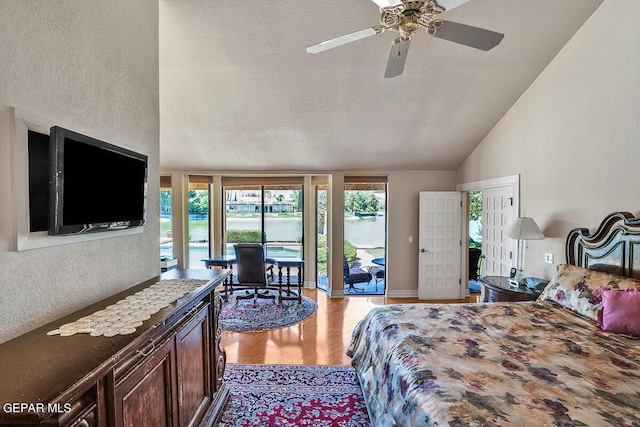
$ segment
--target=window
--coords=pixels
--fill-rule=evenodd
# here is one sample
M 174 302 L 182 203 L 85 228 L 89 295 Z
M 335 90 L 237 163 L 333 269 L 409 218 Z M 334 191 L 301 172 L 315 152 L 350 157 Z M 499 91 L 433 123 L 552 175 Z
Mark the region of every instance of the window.
M 303 258 L 303 206 L 302 183 L 286 184 L 262 185 L 258 184 L 230 185 L 225 185 L 225 221 L 226 255 L 234 256 L 234 243 L 262 243 L 265 247 L 265 253 L 267 257 L 278 258 Z
M 172 201 L 171 178 L 170 176 L 161 176 L 160 181 L 160 257 L 173 258 L 173 241 L 172 218 Z
M 209 176 L 189 176 L 188 196 L 188 248 L 189 268 L 206 268 L 203 259 L 210 257 L 210 185 L 213 179 Z

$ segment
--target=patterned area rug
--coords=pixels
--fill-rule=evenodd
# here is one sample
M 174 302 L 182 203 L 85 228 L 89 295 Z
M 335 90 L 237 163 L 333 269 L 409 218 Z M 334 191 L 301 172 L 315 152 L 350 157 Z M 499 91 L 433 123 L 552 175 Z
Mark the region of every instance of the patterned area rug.
M 315 312 L 317 307 L 315 302 L 307 297 L 303 296 L 301 305 L 297 301 L 285 300 L 281 305 L 277 302 L 274 304 L 273 300 L 259 299 L 255 308 L 252 300 L 240 300 L 236 305 L 236 300 L 233 295 L 229 295 L 229 301 L 223 304 L 219 319 L 219 325 L 221 330 L 234 332 L 256 332 L 283 328 L 297 323 L 305 319 Z
M 314 426 L 331 427 L 367 427 L 371 425 L 355 370 L 349 366 L 256 365 L 227 364 L 225 379 L 231 390 L 231 397 L 223 413 L 220 427 L 276 426 L 283 427 Z

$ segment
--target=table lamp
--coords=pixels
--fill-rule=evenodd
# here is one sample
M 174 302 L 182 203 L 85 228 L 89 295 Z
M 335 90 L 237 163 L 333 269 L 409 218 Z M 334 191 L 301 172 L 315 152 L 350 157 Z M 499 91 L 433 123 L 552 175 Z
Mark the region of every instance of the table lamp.
M 523 277 L 525 261 L 525 253 L 527 240 L 540 240 L 545 238 L 545 236 L 532 218 L 528 217 L 518 217 L 510 226 L 506 233 L 507 237 L 518 240 L 517 262 L 516 267 L 517 271 L 514 285 L 518 286 L 519 282 Z

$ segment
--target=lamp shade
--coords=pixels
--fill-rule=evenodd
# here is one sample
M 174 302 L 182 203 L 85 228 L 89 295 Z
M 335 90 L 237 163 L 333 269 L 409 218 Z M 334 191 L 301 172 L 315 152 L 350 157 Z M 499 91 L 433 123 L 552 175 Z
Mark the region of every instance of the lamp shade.
M 520 240 L 538 240 L 546 238 L 533 219 L 529 217 L 518 217 L 512 224 L 507 231 L 506 234 L 507 237 Z

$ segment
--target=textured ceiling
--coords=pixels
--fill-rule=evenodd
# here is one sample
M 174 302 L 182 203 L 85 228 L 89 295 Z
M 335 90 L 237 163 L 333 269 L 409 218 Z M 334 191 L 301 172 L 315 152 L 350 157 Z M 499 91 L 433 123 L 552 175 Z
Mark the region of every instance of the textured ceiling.
M 506 34 L 501 44 L 487 53 L 430 36 L 421 30 L 413 37 L 404 73 L 394 79 L 383 79 L 389 48 L 397 33 L 387 32 L 316 54 L 306 53 L 305 46 L 379 24 L 378 7 L 370 0 L 328 0 L 318 1 L 264 0 L 258 1 L 160 0 L 160 166 L 162 170 L 230 170 L 283 171 L 456 169 L 502 117 L 603 0 L 472 0 L 440 16 L 446 19 Z

